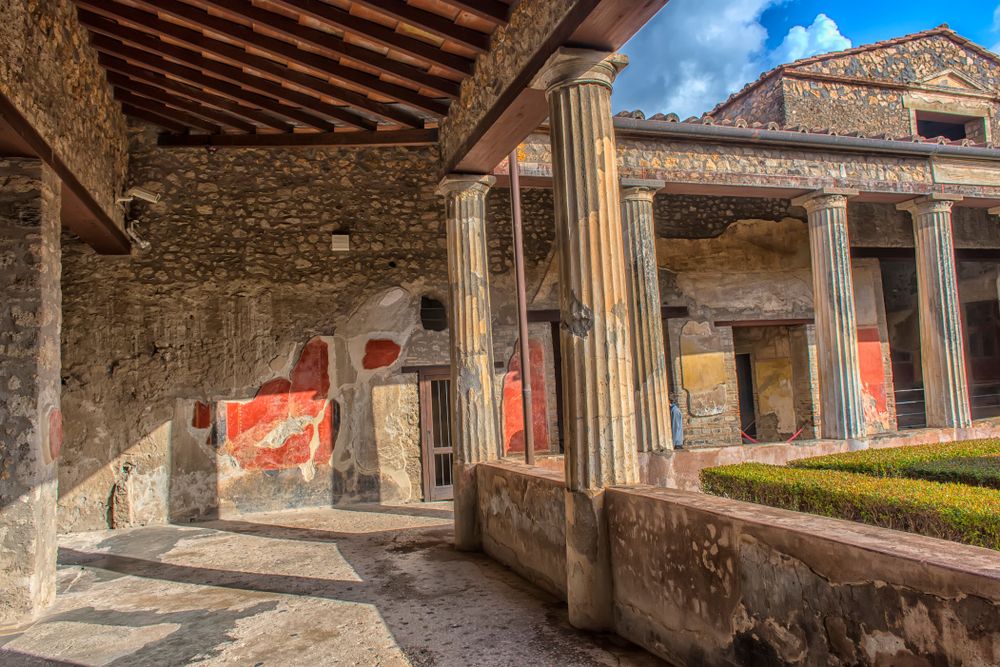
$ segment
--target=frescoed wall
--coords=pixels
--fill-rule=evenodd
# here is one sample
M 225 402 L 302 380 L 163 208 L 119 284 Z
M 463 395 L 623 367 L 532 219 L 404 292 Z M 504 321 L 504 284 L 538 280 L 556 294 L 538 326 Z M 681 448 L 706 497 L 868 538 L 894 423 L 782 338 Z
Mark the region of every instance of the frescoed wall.
M 505 455 L 525 451 L 524 408 L 519 340 L 514 342 L 515 351 L 508 364 L 508 369 L 503 378 L 502 400 L 503 422 L 503 448 Z M 535 452 L 546 452 L 550 450 L 549 431 L 548 397 L 546 383 L 546 360 L 542 342 L 534 338 L 529 338 L 530 371 L 532 392 L 531 401 L 531 415 Z

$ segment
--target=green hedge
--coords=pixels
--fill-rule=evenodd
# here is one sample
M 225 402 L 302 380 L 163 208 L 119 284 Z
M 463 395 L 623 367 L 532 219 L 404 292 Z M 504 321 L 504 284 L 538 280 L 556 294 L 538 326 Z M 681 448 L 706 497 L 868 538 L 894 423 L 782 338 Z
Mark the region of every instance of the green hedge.
M 790 463 L 791 467 L 800 468 L 845 471 L 883 477 L 905 477 L 947 482 L 954 482 L 1000 489 L 1000 440 L 978 440 L 953 443 L 866 450 L 798 460 Z
M 749 463 L 738 465 L 704 469 L 701 473 L 702 487 L 705 493 L 792 510 L 857 521 L 894 529 L 1000 550 L 1000 491 L 961 484 L 942 483 L 920 480 L 882 478 L 830 470 L 816 470 Z

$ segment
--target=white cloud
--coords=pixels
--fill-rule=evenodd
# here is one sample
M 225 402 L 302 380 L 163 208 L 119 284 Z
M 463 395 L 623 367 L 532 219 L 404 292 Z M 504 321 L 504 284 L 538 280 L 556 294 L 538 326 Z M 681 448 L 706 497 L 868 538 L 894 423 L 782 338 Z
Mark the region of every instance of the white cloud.
M 781 44 L 770 55 L 770 60 L 774 66 L 818 54 L 847 49 L 852 46 L 851 40 L 841 34 L 836 23 L 825 14 L 820 13 L 809 27 L 799 26 L 792 27 Z
M 795 26 L 778 48 L 770 52 L 766 49 L 767 31 L 760 20 L 765 10 L 785 0 L 672 0 L 655 18 L 622 49 L 631 57 L 631 64 L 615 83 L 614 110 L 641 108 L 649 115 L 659 112 L 674 112 L 683 117 L 701 114 L 775 65 L 790 57 L 797 58 L 849 47 L 851 42 L 840 33 L 835 23 L 823 13 L 809 26 Z

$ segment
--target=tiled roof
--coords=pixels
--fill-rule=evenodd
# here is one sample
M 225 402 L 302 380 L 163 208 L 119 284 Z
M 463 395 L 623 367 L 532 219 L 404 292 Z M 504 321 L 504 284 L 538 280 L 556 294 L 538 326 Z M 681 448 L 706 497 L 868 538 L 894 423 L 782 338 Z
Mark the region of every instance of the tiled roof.
M 830 59 L 862 53 L 893 46 L 915 40 L 938 35 L 944 36 L 969 49 L 1000 64 L 1000 55 L 993 52 L 958 34 L 945 23 L 931 29 L 840 51 L 831 52 L 808 57 L 777 66 L 773 69 L 763 73 L 758 79 L 748 84 L 712 109 L 707 115 L 715 114 L 762 84 L 766 81 L 789 70 Z
M 776 131 L 793 132 L 818 135 L 845 136 L 868 139 L 957 146 L 995 149 L 994 143 L 978 143 L 968 139 L 958 140 L 949 140 L 943 137 L 930 138 L 914 135 L 900 137 L 887 134 L 869 135 L 857 132 L 841 132 L 828 128 L 812 128 L 800 125 L 783 125 L 773 122 L 769 123 L 751 122 L 743 119 L 716 121 L 709 113 L 701 117 L 692 117 L 682 121 L 676 114 L 665 114 L 659 113 L 647 118 L 641 110 L 624 111 L 615 115 L 619 118 L 631 118 L 640 120 L 659 121 L 667 123 L 681 123 L 691 125 L 713 125 Z

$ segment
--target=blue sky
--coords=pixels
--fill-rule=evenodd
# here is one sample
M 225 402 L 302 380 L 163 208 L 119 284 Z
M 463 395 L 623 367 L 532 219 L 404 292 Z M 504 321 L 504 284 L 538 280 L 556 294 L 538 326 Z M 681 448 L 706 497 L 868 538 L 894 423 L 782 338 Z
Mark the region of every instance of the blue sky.
M 946 22 L 961 35 L 1000 52 L 1000 0 L 670 0 L 667 6 L 621 50 L 631 57 L 631 64 L 616 82 L 613 104 L 614 111 L 642 109 L 648 116 L 658 112 L 675 112 L 683 118 L 701 114 L 772 67 L 794 59 L 865 44 L 931 28 Z

